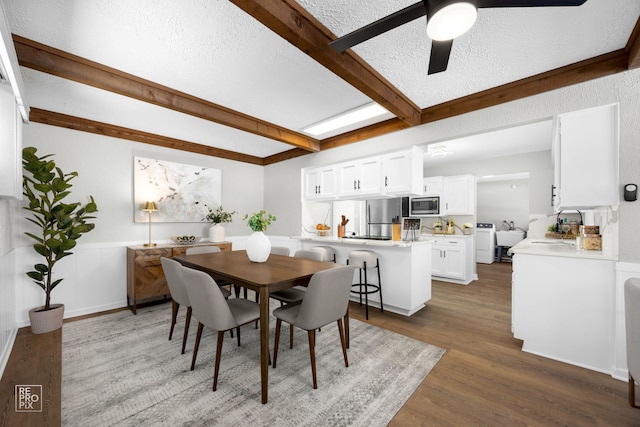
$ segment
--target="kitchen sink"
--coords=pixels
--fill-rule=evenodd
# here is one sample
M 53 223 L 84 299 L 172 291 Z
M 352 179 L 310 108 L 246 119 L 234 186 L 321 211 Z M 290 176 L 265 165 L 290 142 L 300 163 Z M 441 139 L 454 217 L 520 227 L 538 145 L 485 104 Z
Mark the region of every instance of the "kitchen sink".
M 521 230 L 513 230 L 505 231 L 507 230 L 496 231 L 496 242 L 497 246 L 501 246 L 510 247 L 514 246 L 518 243 L 524 239 L 525 232 Z

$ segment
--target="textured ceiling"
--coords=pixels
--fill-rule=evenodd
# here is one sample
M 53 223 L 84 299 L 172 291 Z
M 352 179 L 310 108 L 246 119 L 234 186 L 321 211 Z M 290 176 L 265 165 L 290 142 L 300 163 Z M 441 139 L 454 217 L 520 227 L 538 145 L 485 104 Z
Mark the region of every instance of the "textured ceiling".
M 369 98 L 226 0 L 91 0 L 3 0 L 11 32 L 16 34 L 295 131 L 316 122 L 369 102 Z M 477 24 L 454 43 L 448 70 L 443 73 L 427 76 L 430 42 L 425 33 L 425 19 L 419 19 L 355 47 L 354 51 L 422 109 L 431 106 L 605 53 L 624 48 L 640 15 L 640 0 L 589 0 L 581 7 L 501 9 L 480 9 Z M 243 153 L 264 157 L 291 149 L 290 145 L 254 135 L 22 67 L 28 97 L 31 106 Z M 299 0 L 300 4 L 336 35 L 340 36 L 415 2 L 411 0 Z

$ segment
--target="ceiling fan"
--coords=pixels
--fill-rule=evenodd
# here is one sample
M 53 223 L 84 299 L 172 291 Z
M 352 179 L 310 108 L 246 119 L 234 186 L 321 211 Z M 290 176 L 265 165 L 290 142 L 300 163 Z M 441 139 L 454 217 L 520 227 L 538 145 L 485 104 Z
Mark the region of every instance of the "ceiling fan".
M 419 2 L 354 31 L 329 43 L 334 50 L 341 52 L 367 40 L 425 15 L 427 16 L 427 34 L 432 40 L 432 44 L 428 74 L 435 74 L 446 70 L 448 63 L 454 38 L 463 34 L 473 26 L 477 17 L 477 9 L 484 8 L 544 7 L 559 6 L 580 6 L 588 0 L 423 0 Z

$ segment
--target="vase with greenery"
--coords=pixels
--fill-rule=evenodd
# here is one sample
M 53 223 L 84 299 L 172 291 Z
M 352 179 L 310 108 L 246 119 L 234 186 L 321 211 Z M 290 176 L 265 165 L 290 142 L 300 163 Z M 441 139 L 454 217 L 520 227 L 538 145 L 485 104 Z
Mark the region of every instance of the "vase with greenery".
M 225 211 L 221 205 L 216 209 L 214 210 L 206 204 L 204 204 L 209 213 L 201 220 L 207 221 L 213 224 L 209 229 L 209 241 L 218 243 L 220 242 L 224 242 L 225 238 L 225 230 L 222 224 L 232 222 L 232 216 L 238 212 L 234 211 Z M 199 205 L 199 202 L 195 203 Z
M 88 222 L 98 210 L 93 197 L 89 195 L 90 201 L 83 205 L 79 202 L 67 203 L 63 201 L 71 194 L 71 180 L 78 176 L 77 172 L 64 173 L 51 158 L 51 154 L 40 157 L 36 154 L 37 148 L 27 147 L 22 150 L 23 180 L 23 193 L 29 204 L 23 208 L 31 213 L 26 219 L 35 225 L 37 231 L 26 231 L 26 235 L 35 241 L 32 248 L 43 258 L 43 262 L 35 264 L 33 270 L 26 273 L 45 293 L 45 305 L 29 311 L 33 333 L 49 332 L 48 327 L 33 318 L 32 313 L 36 316 L 40 313 L 46 313 L 54 309 L 60 313 L 60 325 L 49 330 L 59 329 L 62 325 L 64 306 L 51 304 L 51 293 L 64 279 L 53 279 L 53 271 L 55 264 L 63 258 L 73 254 L 72 250 L 80 237 L 94 229 L 95 224 Z
M 264 232 L 271 223 L 276 220 L 275 216 L 263 210 L 259 211 L 259 212 L 244 216 L 242 220 L 246 220 L 253 233 L 247 238 L 246 248 L 247 254 L 250 260 L 254 262 L 265 262 L 269 256 L 271 248 L 271 244 L 267 236 L 264 235 Z

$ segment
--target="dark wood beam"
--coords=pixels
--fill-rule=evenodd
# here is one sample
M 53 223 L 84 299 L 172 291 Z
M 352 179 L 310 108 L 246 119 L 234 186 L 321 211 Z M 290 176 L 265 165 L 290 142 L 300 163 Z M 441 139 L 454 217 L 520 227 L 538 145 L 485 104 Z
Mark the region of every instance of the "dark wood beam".
M 422 115 L 422 124 L 432 122 L 516 100 L 576 84 L 626 71 L 628 58 L 624 51 L 620 50 L 612 53 L 603 55 L 513 82 L 457 99 L 424 109 Z
M 336 38 L 328 29 L 293 0 L 230 0 L 230 1 L 315 60 L 394 114 L 403 121 L 412 126 L 420 124 L 420 108 L 351 50 L 339 53 L 330 48 L 328 43 Z
M 304 135 L 190 95 L 74 55 L 14 34 L 13 39 L 20 65 L 40 71 L 129 97 L 227 126 L 292 145 L 311 152 L 319 151 L 319 141 Z
M 388 120 L 342 134 L 322 140 L 321 149 L 324 150 L 370 139 L 374 137 L 383 135 L 405 129 L 411 126 L 396 118 L 393 118 Z
M 264 158 L 264 165 L 268 165 L 295 158 L 310 154 L 304 150 L 297 148 L 295 148 L 284 152 L 269 156 Z
M 258 157 L 190 142 L 113 125 L 54 112 L 31 107 L 29 120 L 34 123 L 39 123 L 107 136 L 117 138 L 130 140 L 153 145 L 222 158 L 264 166 L 264 160 Z M 298 149 L 305 153 L 309 151 Z
M 634 69 L 640 67 L 640 19 L 638 19 L 630 37 L 624 50 L 629 54 L 628 65 L 628 69 Z

